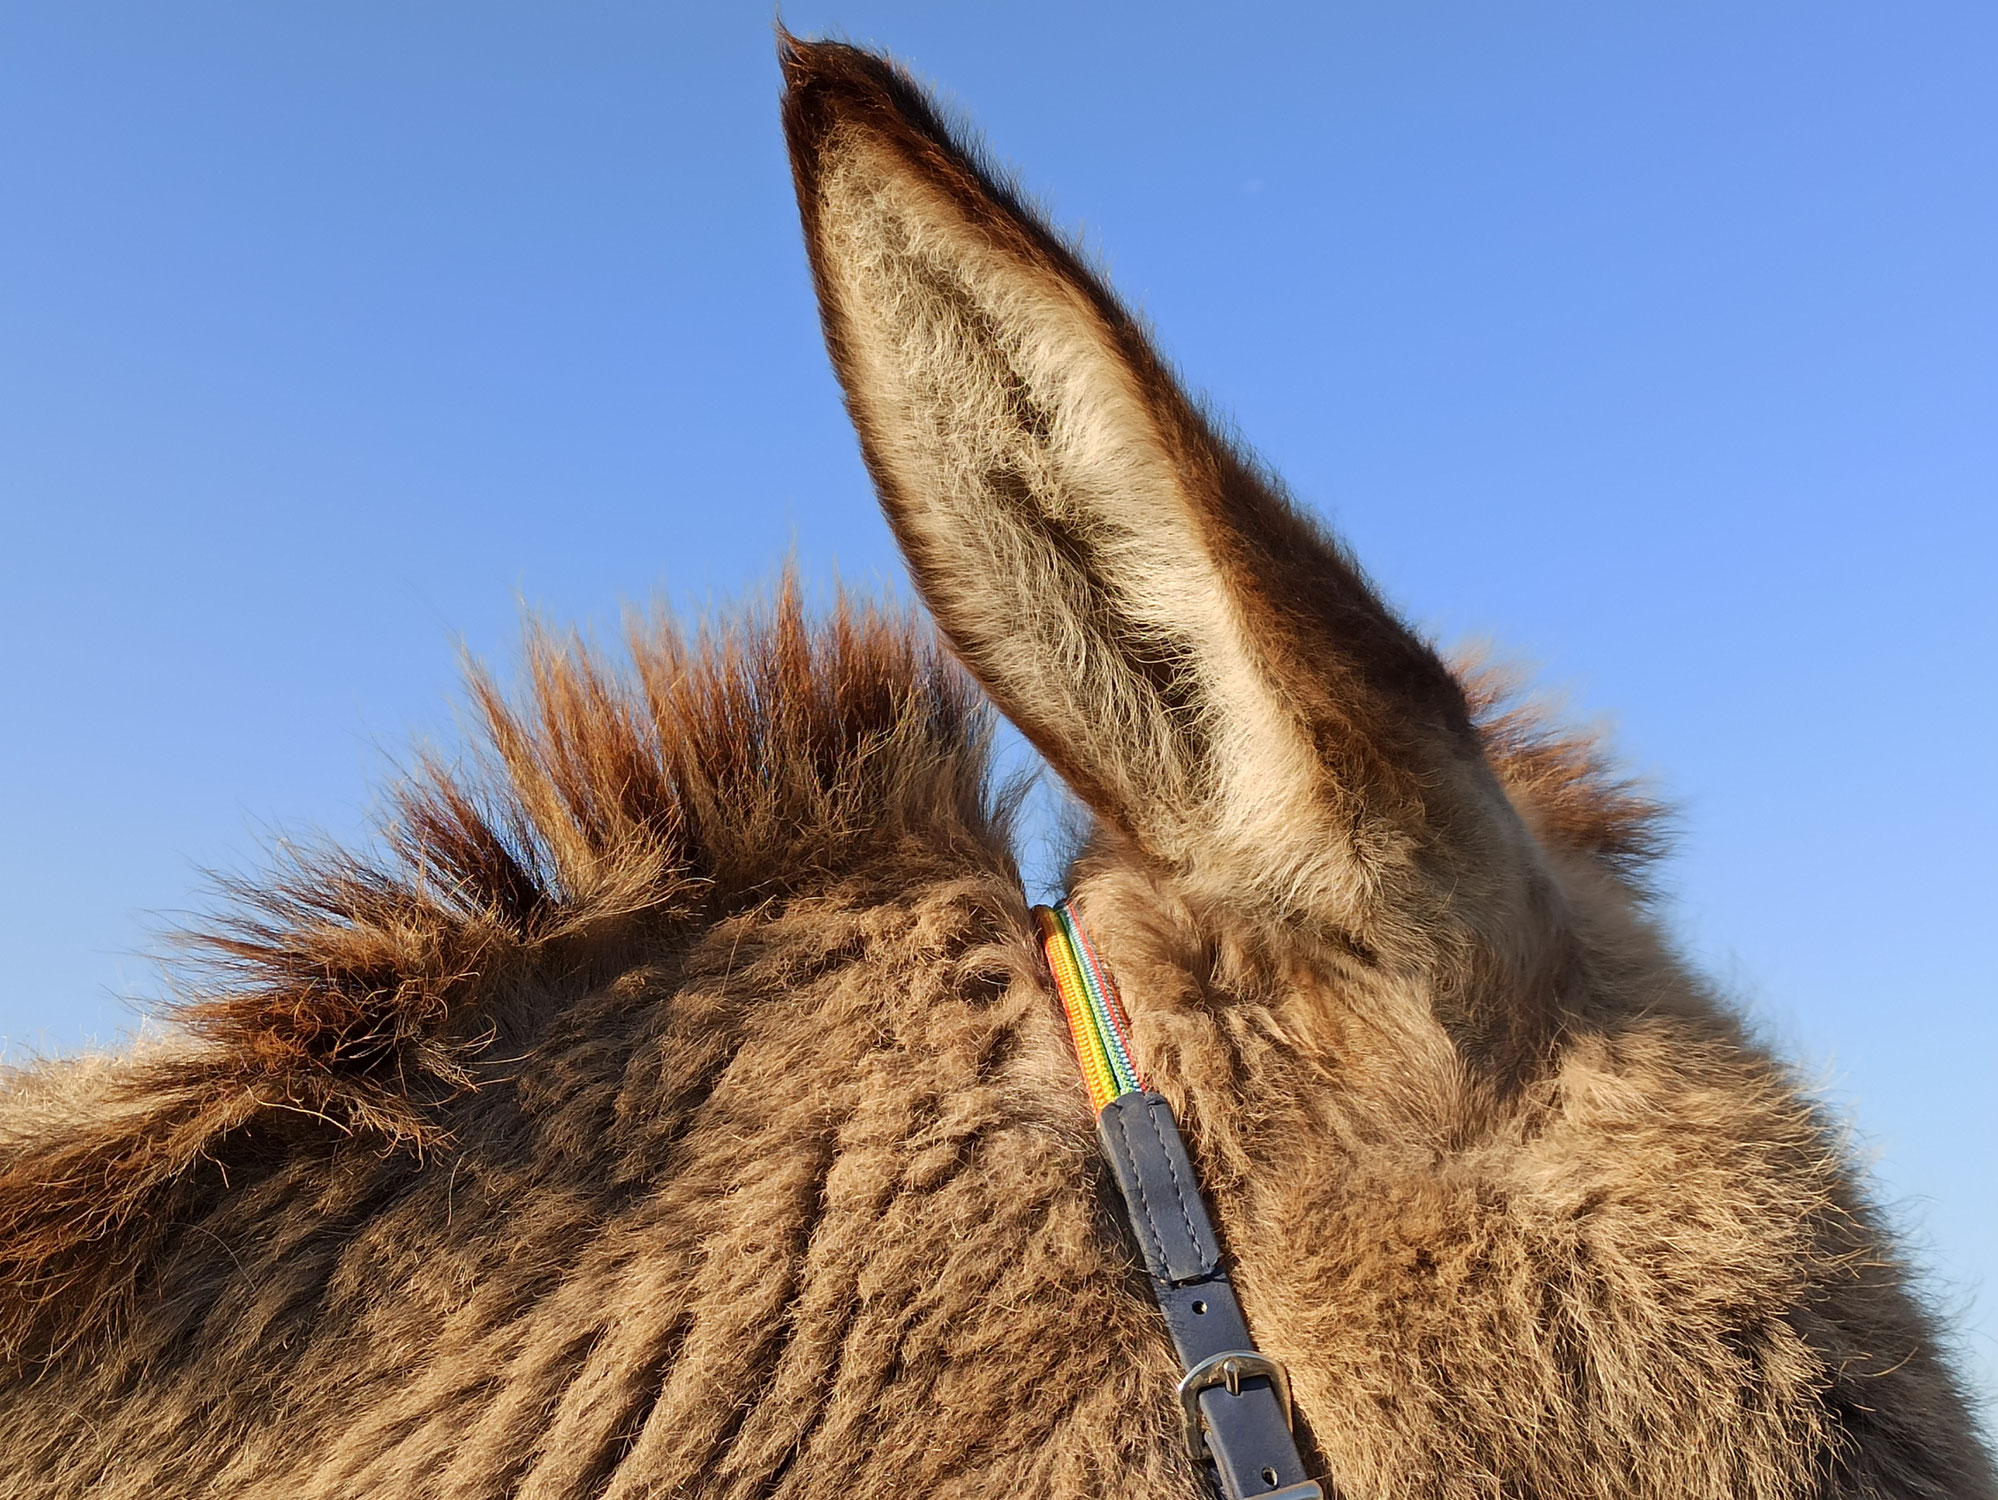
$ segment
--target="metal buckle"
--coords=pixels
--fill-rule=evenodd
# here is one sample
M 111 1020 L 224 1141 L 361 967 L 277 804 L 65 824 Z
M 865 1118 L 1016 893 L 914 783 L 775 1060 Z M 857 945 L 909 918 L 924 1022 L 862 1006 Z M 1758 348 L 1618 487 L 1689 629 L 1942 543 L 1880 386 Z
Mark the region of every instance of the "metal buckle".
M 1286 1427 L 1294 1430 L 1288 1374 L 1283 1365 L 1253 1350 L 1222 1351 L 1198 1362 L 1181 1377 L 1176 1388 L 1183 1409 L 1186 1441 L 1196 1460 L 1209 1456 L 1199 1404 L 1200 1392 L 1218 1386 L 1225 1386 L 1231 1396 L 1240 1396 L 1240 1381 L 1247 1376 L 1262 1376 L 1269 1379 L 1279 1402 Z

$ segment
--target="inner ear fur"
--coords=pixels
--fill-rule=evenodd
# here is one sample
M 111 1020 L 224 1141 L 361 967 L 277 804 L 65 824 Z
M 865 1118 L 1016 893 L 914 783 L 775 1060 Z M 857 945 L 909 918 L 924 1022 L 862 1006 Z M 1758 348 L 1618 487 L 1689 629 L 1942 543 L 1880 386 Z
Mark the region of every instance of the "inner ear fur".
M 1201 415 L 1101 279 L 947 128 L 928 99 L 892 62 L 848 46 L 784 39 L 785 125 L 826 335 L 870 469 L 920 590 L 965 664 L 1085 801 L 1153 856 L 1320 906 L 1373 907 L 1408 878 L 1455 883 L 1461 843 L 1486 844 L 1510 812 L 1484 764 L 1457 681 L 1381 602 L 1352 563 Z

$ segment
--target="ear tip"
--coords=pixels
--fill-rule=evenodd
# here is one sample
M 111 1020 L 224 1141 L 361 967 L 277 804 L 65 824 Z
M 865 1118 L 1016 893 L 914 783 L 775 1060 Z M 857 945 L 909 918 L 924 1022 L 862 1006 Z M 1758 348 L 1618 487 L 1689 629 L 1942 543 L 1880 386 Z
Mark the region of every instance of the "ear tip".
M 828 136 L 838 127 L 859 125 L 881 135 L 921 141 L 960 154 L 925 90 L 891 56 L 832 39 L 802 39 L 780 26 L 778 30 L 778 59 L 785 85 L 783 115 L 794 153 L 814 157 Z
M 811 75 L 814 57 L 825 44 L 821 42 L 804 39 L 789 31 L 780 18 L 774 24 L 778 60 L 787 90 L 801 86 Z
M 837 95 L 854 101 L 869 96 L 879 99 L 898 80 L 899 69 L 884 56 L 850 44 L 826 38 L 806 39 L 792 34 L 779 23 L 777 30 L 778 59 L 788 95 L 810 92 Z

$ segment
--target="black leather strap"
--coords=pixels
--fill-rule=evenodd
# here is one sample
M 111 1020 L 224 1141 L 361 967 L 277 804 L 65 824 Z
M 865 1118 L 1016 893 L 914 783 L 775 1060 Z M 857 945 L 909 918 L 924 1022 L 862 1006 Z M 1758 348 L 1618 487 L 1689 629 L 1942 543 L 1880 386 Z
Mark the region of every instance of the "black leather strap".
M 1155 1093 L 1137 1091 L 1114 1099 L 1098 1114 L 1098 1136 L 1123 1196 L 1139 1250 L 1183 1369 L 1192 1372 L 1207 1364 L 1216 1382 L 1225 1380 L 1217 1356 L 1239 1354 L 1233 1392 L 1225 1382 L 1208 1385 L 1196 1395 L 1202 1445 L 1221 1493 L 1229 1500 L 1323 1500 L 1324 1490 L 1307 1476 L 1289 1426 L 1286 1399 L 1268 1374 L 1244 1372 L 1255 1361 L 1253 1342 L 1227 1273 L 1187 1152 L 1167 1102 Z

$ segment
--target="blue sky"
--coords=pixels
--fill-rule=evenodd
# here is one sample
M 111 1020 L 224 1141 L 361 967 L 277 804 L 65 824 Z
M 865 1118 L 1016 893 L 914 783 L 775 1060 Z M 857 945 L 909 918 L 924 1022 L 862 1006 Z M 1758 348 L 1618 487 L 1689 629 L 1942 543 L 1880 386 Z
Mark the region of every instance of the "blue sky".
M 1486 639 L 1538 671 L 1684 808 L 1671 919 L 1772 1039 L 1848 1112 L 1989 1393 L 1998 1381 L 1998 963 L 1993 957 L 1998 485 L 1998 10 L 1973 4 L 1385 5 L 1015 4 L 787 3 L 789 25 L 887 45 L 943 86 L 1154 320 L 1170 357 L 1351 541 L 1391 597 L 1442 639 Z M 78 4 L 0 9 L 0 848 L 0 1030 L 12 1055 L 113 1037 L 159 988 L 146 956 L 175 915 L 206 901 L 203 870 L 247 871 L 278 836 L 362 837 L 377 789 L 412 738 L 452 742 L 457 651 L 505 660 L 521 603 L 610 632 L 624 600 L 723 601 L 758 589 L 792 547 L 810 577 L 903 588 L 821 350 L 777 129 L 769 8 L 761 4 Z

